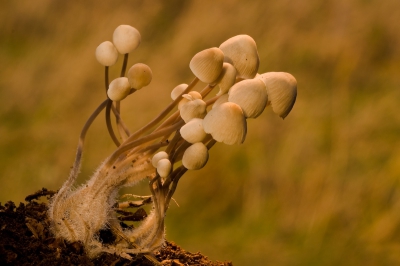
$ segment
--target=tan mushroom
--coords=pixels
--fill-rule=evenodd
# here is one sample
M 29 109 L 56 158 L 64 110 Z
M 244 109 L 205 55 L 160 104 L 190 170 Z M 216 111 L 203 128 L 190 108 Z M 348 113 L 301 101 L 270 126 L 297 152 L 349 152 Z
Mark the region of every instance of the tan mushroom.
M 224 53 L 218 48 L 214 47 L 202 51 L 196 54 L 192 59 L 189 64 L 190 68 L 195 76 L 201 81 L 205 83 L 210 84 L 214 82 L 219 76 L 222 70 L 224 59 Z
M 157 163 L 156 170 L 157 168 L 157 173 L 161 176 L 159 177 L 165 178 L 170 174 L 172 167 L 171 163 L 168 159 L 164 158 L 165 159 L 160 159 Z
M 189 122 L 191 119 L 196 118 L 204 118 L 207 113 L 206 109 L 207 107 L 206 103 L 203 100 L 199 99 L 193 99 L 195 100 L 190 100 L 182 105 L 180 109 L 180 114 L 185 123 Z
M 161 151 L 157 153 L 152 157 L 152 165 L 155 167 L 157 167 L 157 164 L 159 160 L 164 159 L 168 159 L 169 156 L 168 155 L 165 151 Z
M 202 95 L 199 92 L 195 91 L 191 91 L 186 94 L 182 95 L 182 99 L 178 104 L 178 109 L 180 110 L 182 105 L 183 105 L 188 102 L 197 99 L 202 99 Z
M 204 132 L 211 134 L 214 140 L 230 145 L 243 143 L 245 139 L 247 131 L 247 125 L 245 117 L 240 106 L 234 103 L 230 102 L 226 102 L 217 106 L 208 112 L 203 121 Z
M 265 83 L 269 101 L 271 105 L 274 112 L 284 119 L 291 111 L 296 100 L 297 94 L 297 82 L 295 78 L 291 74 L 283 72 L 266 72 L 268 73 L 261 74 L 259 78 Z
M 177 85 L 171 92 L 171 96 L 172 100 L 173 100 L 177 99 L 188 86 L 188 84 L 179 84 L 181 85 Z
M 107 93 L 108 97 L 113 101 L 120 101 L 127 97 L 129 95 L 130 91 L 130 85 L 127 77 L 120 77 L 115 79 L 109 84 L 109 87 Z
M 190 143 L 194 143 L 204 141 L 202 140 L 206 137 L 207 133 L 205 133 L 203 126 L 203 119 L 198 118 L 194 118 L 180 128 L 180 133 L 183 139 Z
M 223 67 L 220 75 L 216 81 L 215 83 L 219 85 L 220 90 L 217 94 L 217 95 L 221 95 L 227 93 L 231 87 L 235 84 L 237 72 L 235 68 L 231 64 L 227 63 L 223 63 Z
M 267 104 L 268 100 L 268 96 L 265 85 L 263 81 L 259 79 L 248 79 L 237 83 L 229 90 L 229 94 L 228 101 L 238 104 L 241 108 L 246 118 L 255 118 L 259 116 L 264 110 Z
M 141 36 L 138 30 L 135 28 L 131 26 L 127 25 L 119 25 L 115 30 L 113 34 L 113 42 L 115 46 L 119 53 L 124 54 L 130 53 L 138 47 L 141 41 Z
M 182 158 L 182 162 L 183 166 L 190 170 L 197 170 L 202 168 L 206 165 L 209 156 L 207 147 L 201 142 L 200 142 L 193 144 L 185 150 L 185 151 Z
M 228 98 L 229 96 L 228 94 L 224 94 L 220 96 L 219 97 L 215 102 L 212 107 L 213 108 L 217 107 L 218 106 L 223 103 L 228 102 Z
M 227 40 L 223 43 L 219 47 L 223 52 L 225 56 L 225 61 L 231 64 L 235 67 L 237 71 L 237 75 L 239 78 L 248 79 L 254 78 L 257 73 L 259 65 L 259 58 L 256 44 L 253 38 L 247 35 L 237 35 Z
M 141 63 L 137 63 L 132 66 L 129 70 L 127 74 L 127 75 L 131 88 L 138 90 L 146 86 L 151 83 L 152 77 L 152 72 L 150 68 L 150 67 L 145 64 Z
M 99 63 L 105 66 L 110 66 L 114 65 L 117 61 L 118 57 L 118 52 L 113 43 L 109 41 L 106 41 L 102 43 L 96 48 L 95 55 Z

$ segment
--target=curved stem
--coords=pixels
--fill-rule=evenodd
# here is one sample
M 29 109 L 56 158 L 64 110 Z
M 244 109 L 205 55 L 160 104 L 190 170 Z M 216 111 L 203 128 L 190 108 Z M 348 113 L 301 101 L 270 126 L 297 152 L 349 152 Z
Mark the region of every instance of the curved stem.
M 122 66 L 120 77 L 124 77 L 125 75 L 126 70 L 128 61 L 129 54 L 125 54 L 124 57 L 123 65 Z
M 117 138 L 114 132 L 112 127 L 111 120 L 110 116 L 111 106 L 113 103 L 110 99 L 107 100 L 106 111 L 106 123 L 109 134 L 113 141 L 116 145 L 118 148 L 120 145 L 120 143 Z

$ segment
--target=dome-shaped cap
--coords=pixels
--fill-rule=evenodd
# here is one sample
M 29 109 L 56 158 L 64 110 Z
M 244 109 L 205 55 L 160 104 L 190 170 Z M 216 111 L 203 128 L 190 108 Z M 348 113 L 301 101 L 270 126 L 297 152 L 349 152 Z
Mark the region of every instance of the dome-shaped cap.
M 217 83 L 220 89 L 220 90 L 217 94 L 217 95 L 221 95 L 227 93 L 231 87 L 235 84 L 237 72 L 234 66 L 230 64 L 225 62 L 224 64 L 223 62 L 223 67 L 220 75 L 216 81 L 215 83 Z
M 259 78 L 265 83 L 269 101 L 271 105 L 274 112 L 284 119 L 288 115 L 292 109 L 296 100 L 297 94 L 297 82 L 295 78 L 291 74 L 284 72 L 266 72 L 268 73 L 261 74 Z
M 138 47 L 141 41 L 141 36 L 138 30 L 135 28 L 131 26 L 127 25 L 119 25 L 115 30 L 113 34 L 113 42 L 115 46 L 119 53 L 124 54 L 130 53 Z
M 114 65 L 117 61 L 118 57 L 118 52 L 113 43 L 109 41 L 104 41 L 106 42 L 103 42 L 96 48 L 95 55 L 99 63 L 105 66 L 110 66 Z
M 219 48 L 222 50 L 225 56 L 225 62 L 231 63 L 235 67 L 237 71 L 237 75 L 239 78 L 248 79 L 254 78 L 257 73 L 259 65 L 259 58 L 256 44 L 253 38 L 247 35 L 237 35 L 227 40 L 221 44 Z
M 164 158 L 165 159 L 160 159 L 157 163 L 156 170 L 157 168 L 157 173 L 161 176 L 159 177 L 165 178 L 170 174 L 172 167 L 171 163 L 168 159 Z
M 186 94 L 182 95 L 182 99 L 178 104 L 178 109 L 180 110 L 182 106 L 183 105 L 188 102 L 197 99 L 202 99 L 202 95 L 199 92 L 195 91 L 191 91 Z
M 120 77 L 115 79 L 109 84 L 109 87 L 107 93 L 108 97 L 113 101 L 120 101 L 127 97 L 129 95 L 130 91 L 130 85 L 127 77 Z
M 183 166 L 190 170 L 197 170 L 202 168 L 206 165 L 209 156 L 207 147 L 203 144 L 203 143 L 199 142 L 192 145 L 186 149 L 183 155 L 182 162 Z
M 181 84 L 180 84 L 175 87 L 171 92 L 171 99 L 174 100 L 178 98 L 188 86 L 188 84 L 183 84 L 185 83 Z
M 161 151 L 157 153 L 152 157 L 152 165 L 155 167 L 157 167 L 157 164 L 159 160 L 164 159 L 168 159 L 169 156 L 168 155 L 165 151 Z
M 230 102 L 226 102 L 219 105 L 212 109 L 205 117 L 203 121 L 204 132 L 211 134 L 214 140 L 230 145 L 243 143 L 245 139 L 247 131 L 247 125 L 246 120 L 243 114 L 242 110 L 239 105 Z
M 201 81 L 205 83 L 210 84 L 214 82 L 219 76 L 221 72 L 223 66 L 224 58 L 224 54 L 219 48 L 213 47 L 215 48 L 210 48 L 202 51 L 196 54 L 192 59 L 189 64 L 190 68 L 195 76 Z
M 248 79 L 237 83 L 229 90 L 229 94 L 228 101 L 238 104 L 241 108 L 246 118 L 255 118 L 261 114 L 265 108 L 267 104 L 268 100 L 268 96 L 265 85 L 263 81 L 259 79 Z
M 180 131 L 181 137 L 187 141 L 187 142 L 192 143 L 201 142 L 206 137 L 207 133 L 205 133 L 203 126 L 203 119 L 198 118 L 194 118 L 181 127 Z
M 196 118 L 204 118 L 207 112 L 206 110 L 207 106 L 205 102 L 203 100 L 199 99 L 195 99 L 187 102 L 182 105 L 180 109 L 180 114 L 185 123 L 189 122 L 191 119 Z
M 152 77 L 152 72 L 150 68 L 150 67 L 145 64 L 141 63 L 137 63 L 132 66 L 129 70 L 127 74 L 127 75 L 131 88 L 138 90 L 146 86 L 151 83 Z
M 223 103 L 228 102 L 228 98 L 229 96 L 228 94 L 224 94 L 220 96 L 219 97 L 215 102 L 212 107 L 213 108 L 214 108 L 222 104 Z

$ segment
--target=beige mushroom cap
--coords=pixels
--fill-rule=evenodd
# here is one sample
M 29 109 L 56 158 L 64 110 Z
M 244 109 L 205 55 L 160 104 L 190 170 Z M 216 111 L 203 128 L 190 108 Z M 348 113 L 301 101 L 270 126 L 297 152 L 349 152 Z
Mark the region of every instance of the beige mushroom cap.
M 237 72 L 234 66 L 230 64 L 225 62 L 224 64 L 223 62 L 223 68 L 220 75 L 216 81 L 216 82 L 219 86 L 220 90 L 217 94 L 217 95 L 221 95 L 227 93 L 231 87 L 235 84 Z
M 238 104 L 241 108 L 246 118 L 255 118 L 259 116 L 264 110 L 267 104 L 268 100 L 268 96 L 267 92 L 266 87 L 263 81 L 259 79 L 248 79 L 237 83 L 229 90 L 229 94 L 228 101 Z
M 192 145 L 186 149 L 183 155 L 182 162 L 183 166 L 190 170 L 197 170 L 202 168 L 206 165 L 209 156 L 207 147 L 201 142 L 199 142 Z
M 218 48 L 214 47 L 202 51 L 198 53 L 194 56 L 190 62 L 189 66 L 194 75 L 201 81 L 205 83 L 210 84 L 214 82 L 219 76 L 222 70 L 224 59 L 224 53 Z
M 203 125 L 203 119 L 198 118 L 194 118 L 180 128 L 180 133 L 183 139 L 190 143 L 194 143 L 203 141 L 207 134 L 204 130 Z
M 182 95 L 182 99 L 178 104 L 178 109 L 180 110 L 182 106 L 183 105 L 188 102 L 197 99 L 202 99 L 202 95 L 199 92 L 195 91 L 191 91 L 186 94 Z
M 260 75 L 260 79 L 265 83 L 269 101 L 271 105 L 274 112 L 284 119 L 288 115 L 292 109 L 296 100 L 297 94 L 297 82 L 295 78 L 291 74 L 283 72 L 268 72 Z
M 227 40 L 221 44 L 219 48 L 222 50 L 225 56 L 225 62 L 231 63 L 236 69 L 238 73 L 237 75 L 239 78 L 248 79 L 254 78 L 257 73 L 259 65 L 259 58 L 256 44 L 253 38 L 247 35 L 237 35 Z
M 96 48 L 95 55 L 99 63 L 105 66 L 110 66 L 114 65 L 117 61 L 118 57 L 118 52 L 113 43 L 109 41 L 104 41 L 106 42 L 103 42 Z
M 130 53 L 138 47 L 141 41 L 141 36 L 138 30 L 135 28 L 131 26 L 127 25 L 119 25 L 115 30 L 113 34 L 113 42 L 115 46 L 119 53 L 124 54 Z
M 196 118 L 204 118 L 207 113 L 207 109 L 206 111 L 207 106 L 205 102 L 203 100 L 199 99 L 194 99 L 183 104 L 180 109 L 180 114 L 185 123 L 188 123 L 191 119 Z
M 159 160 L 164 159 L 168 159 L 169 156 L 168 155 L 165 151 L 161 151 L 157 153 L 152 157 L 152 165 L 155 167 L 157 167 L 157 164 Z
M 210 111 L 205 117 L 203 121 L 204 132 L 211 134 L 214 140 L 230 145 L 243 143 L 245 139 L 247 131 L 247 125 L 245 117 L 242 110 L 240 106 L 234 103 L 230 102 L 226 102 L 217 106 Z
M 213 108 L 214 108 L 222 104 L 223 103 L 228 102 L 228 98 L 229 96 L 228 94 L 224 94 L 220 96 L 219 97 L 215 102 L 212 107 Z
M 180 84 L 175 87 L 171 92 L 171 98 L 172 100 L 176 100 L 183 92 L 188 86 L 188 84 L 183 84 L 185 83 L 181 84 Z
M 145 64 L 141 63 L 137 63 L 132 66 L 129 70 L 127 74 L 127 75 L 131 88 L 138 90 L 150 84 L 150 83 L 152 79 L 152 72 L 150 68 L 150 67 Z
M 127 77 L 120 77 L 115 79 L 109 84 L 109 87 L 107 93 L 108 97 L 113 101 L 120 101 L 127 97 L 129 95 L 130 91 L 130 85 Z
M 161 176 L 159 177 L 165 178 L 170 174 L 172 167 L 171 163 L 168 159 L 164 158 L 165 159 L 160 159 L 157 163 L 156 170 L 157 168 L 157 173 Z

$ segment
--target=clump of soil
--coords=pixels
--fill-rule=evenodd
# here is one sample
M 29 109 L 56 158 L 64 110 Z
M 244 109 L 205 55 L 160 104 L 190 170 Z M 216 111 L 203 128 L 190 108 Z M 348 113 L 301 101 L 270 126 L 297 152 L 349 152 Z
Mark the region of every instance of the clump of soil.
M 191 253 L 184 250 L 172 242 L 166 241 L 165 245 L 157 252 L 152 256 L 139 255 L 130 260 L 125 259 L 113 254 L 104 253 L 94 259 L 90 259 L 86 255 L 82 245 L 78 242 L 73 243 L 69 243 L 61 239 L 57 239 L 52 236 L 48 229 L 50 223 L 46 214 L 47 210 L 47 204 L 43 202 L 37 202 L 36 200 L 41 197 L 45 196 L 49 197 L 56 193 L 45 189 L 43 189 L 26 198 L 27 204 L 20 203 L 18 207 L 11 201 L 4 204 L 4 207 L 0 202 L 0 265 L 111 265 L 115 266 L 130 265 L 154 265 L 158 262 L 159 265 L 177 266 L 186 265 L 198 265 L 227 266 L 233 264 L 230 262 L 211 261 L 205 256 L 200 253 Z M 104 244 L 109 243 L 114 240 L 110 231 L 105 230 L 99 234 Z

